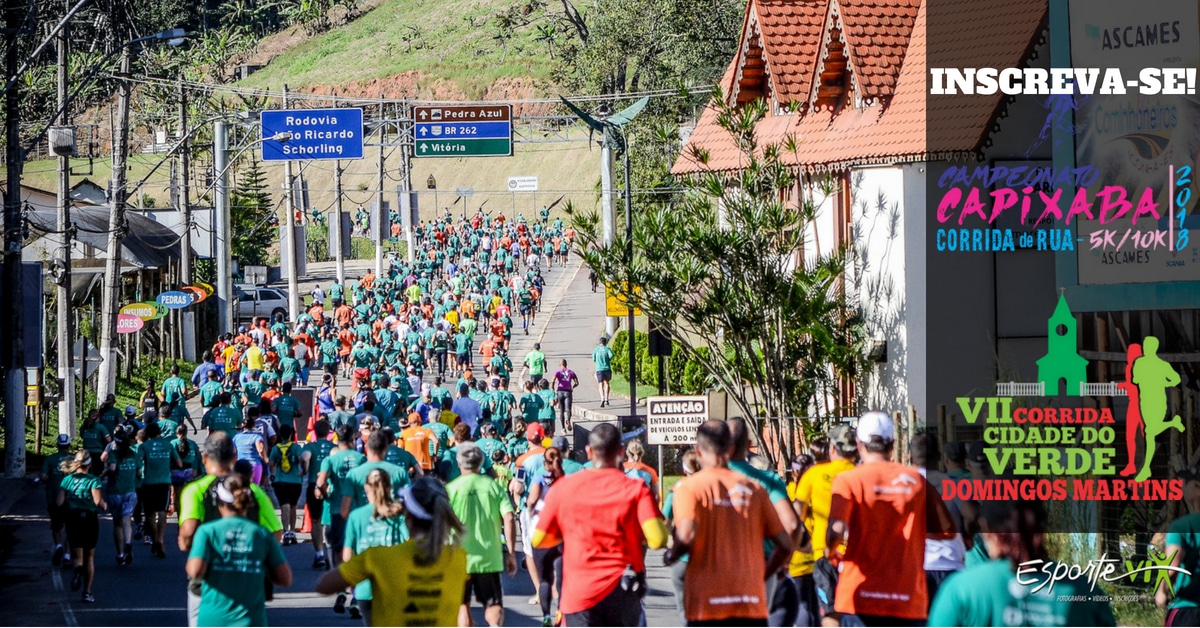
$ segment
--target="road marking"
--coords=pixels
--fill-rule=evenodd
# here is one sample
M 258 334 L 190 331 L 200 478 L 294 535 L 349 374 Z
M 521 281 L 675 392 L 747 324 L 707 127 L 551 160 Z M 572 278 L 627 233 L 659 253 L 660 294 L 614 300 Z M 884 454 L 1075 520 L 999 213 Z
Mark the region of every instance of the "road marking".
M 66 625 L 72 627 L 79 626 L 73 610 L 63 594 L 65 591 L 61 576 L 61 568 L 55 567 L 52 570 L 52 578 L 56 592 L 59 593 L 59 603 L 64 615 L 64 620 Z
M 80 613 L 104 612 L 120 612 L 124 613 L 129 612 L 186 612 L 187 607 L 139 607 L 109 608 L 86 607 L 79 610 Z

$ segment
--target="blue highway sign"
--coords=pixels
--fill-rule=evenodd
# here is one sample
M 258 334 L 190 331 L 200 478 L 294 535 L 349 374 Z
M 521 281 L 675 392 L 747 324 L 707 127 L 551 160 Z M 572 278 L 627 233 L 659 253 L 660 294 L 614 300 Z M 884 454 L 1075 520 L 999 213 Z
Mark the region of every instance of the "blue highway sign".
M 263 111 L 261 115 L 262 137 L 267 138 L 283 133 L 291 133 L 288 140 L 263 140 L 262 145 L 262 161 L 361 159 L 363 155 L 363 111 L 358 108 L 336 108 L 307 110 L 296 109 Z
M 508 104 L 475 104 L 459 106 L 418 106 L 413 108 L 414 122 L 414 157 L 424 157 L 511 156 L 513 151 L 512 130 L 512 106 Z

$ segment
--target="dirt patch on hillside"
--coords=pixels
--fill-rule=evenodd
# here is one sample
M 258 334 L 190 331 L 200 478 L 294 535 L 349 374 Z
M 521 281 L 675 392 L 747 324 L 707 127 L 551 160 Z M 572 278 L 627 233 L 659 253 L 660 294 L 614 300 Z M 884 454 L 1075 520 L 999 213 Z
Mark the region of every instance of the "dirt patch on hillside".
M 311 37 L 302 26 L 296 25 L 264 38 L 258 42 L 254 49 L 236 60 L 236 64 L 242 64 L 264 66 L 268 64 L 277 56 L 311 39 Z M 355 19 L 361 19 L 368 13 L 380 5 L 385 0 L 359 0 Z M 331 10 L 329 14 L 334 29 L 351 21 L 347 19 L 347 10 L 340 6 Z

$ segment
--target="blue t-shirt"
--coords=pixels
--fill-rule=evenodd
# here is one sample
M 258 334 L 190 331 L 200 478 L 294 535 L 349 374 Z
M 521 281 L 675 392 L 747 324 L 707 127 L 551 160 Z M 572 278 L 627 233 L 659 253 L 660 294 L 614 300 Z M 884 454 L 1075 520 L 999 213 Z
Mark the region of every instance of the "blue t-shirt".
M 263 442 L 265 448 L 265 442 L 261 434 L 257 432 L 240 432 L 233 437 L 233 443 L 237 451 L 238 460 L 248 460 L 259 465 L 262 461 L 255 443 Z

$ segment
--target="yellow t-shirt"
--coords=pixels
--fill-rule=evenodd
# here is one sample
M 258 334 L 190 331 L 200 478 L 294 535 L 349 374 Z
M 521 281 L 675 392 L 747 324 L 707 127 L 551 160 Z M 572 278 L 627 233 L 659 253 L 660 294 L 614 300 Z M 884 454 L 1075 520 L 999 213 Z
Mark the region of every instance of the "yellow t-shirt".
M 264 359 L 265 357 L 262 349 L 257 346 L 251 346 L 245 353 L 244 359 L 245 359 L 247 368 L 250 370 L 264 370 Z
M 854 469 L 854 463 L 845 459 L 816 465 L 806 471 L 795 488 L 793 500 L 807 505 L 804 523 L 812 538 L 812 552 L 794 552 L 789 565 L 789 572 L 792 577 L 796 577 L 811 574 L 816 559 L 824 555 L 826 544 L 826 534 L 832 498 L 832 490 L 833 478 L 842 473 Z
M 466 552 L 461 546 L 446 546 L 437 562 L 427 566 L 417 565 L 414 559 L 416 546 L 413 539 L 398 545 L 368 548 L 339 567 L 341 575 L 352 585 L 367 580 L 371 581 L 374 599 L 371 618 L 373 626 L 457 626 L 458 613 L 467 579 Z

